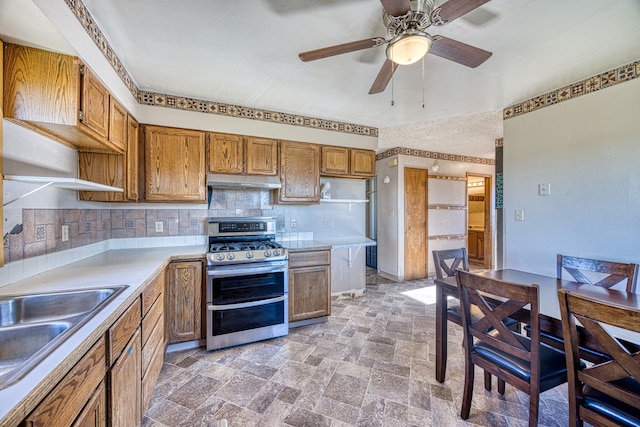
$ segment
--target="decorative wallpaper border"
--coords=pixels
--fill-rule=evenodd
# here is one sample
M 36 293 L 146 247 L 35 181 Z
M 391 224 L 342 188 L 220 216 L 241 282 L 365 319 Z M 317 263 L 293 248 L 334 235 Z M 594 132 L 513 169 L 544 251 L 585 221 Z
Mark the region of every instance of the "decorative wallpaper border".
M 82 26 L 89 35 L 137 101 L 141 104 L 234 117 L 278 123 L 353 134 L 378 137 L 378 128 L 292 114 L 221 103 L 205 100 L 139 90 L 131 76 L 115 53 L 101 30 L 81 0 L 64 0 Z
M 571 99 L 580 96 L 616 85 L 640 77 L 640 60 L 627 64 L 602 73 L 578 82 L 508 107 L 503 110 L 503 119 L 505 120 Z
M 491 159 L 476 157 L 452 154 L 433 152 L 424 150 L 400 147 L 396 147 L 376 155 L 376 160 L 380 160 L 399 154 L 410 155 L 412 156 L 430 158 L 440 160 L 444 160 L 457 161 L 478 164 L 495 165 L 495 160 Z
M 504 143 L 503 140 L 503 138 L 497 138 L 495 141 L 495 147 L 502 147 Z

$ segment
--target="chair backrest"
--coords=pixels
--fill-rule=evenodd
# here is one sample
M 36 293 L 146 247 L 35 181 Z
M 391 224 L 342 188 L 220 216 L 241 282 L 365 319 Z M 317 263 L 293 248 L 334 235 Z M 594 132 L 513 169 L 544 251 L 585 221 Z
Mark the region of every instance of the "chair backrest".
M 521 359 L 531 363 L 531 379 L 539 378 L 539 342 L 540 338 L 539 309 L 539 290 L 536 284 L 526 285 L 492 279 L 457 269 L 455 273 L 457 280 L 462 311 L 465 346 L 471 346 L 467 351 L 472 351 L 473 346 L 477 344 L 473 338 Z M 523 339 L 522 335 L 507 328 L 504 321 L 515 313 L 528 306 L 529 317 L 527 321 L 531 328 L 530 332 L 531 340 Z M 471 316 L 470 308 L 472 304 L 477 306 L 484 316 L 475 315 Z
M 570 407 L 574 417 L 578 417 L 577 405 L 582 395 L 584 384 L 635 408 L 640 400 L 640 387 L 625 387 L 626 380 L 638 385 L 640 381 L 640 351 L 633 354 L 610 334 L 610 330 L 605 329 L 602 325 L 608 325 L 640 333 L 640 303 L 633 307 L 626 307 L 561 289 L 558 292 L 562 321 L 568 372 Z M 579 344 L 580 335 L 576 322 L 580 323 L 585 333 L 591 336 L 606 354 L 610 356 L 609 360 L 586 367 L 580 367 Z
M 626 280 L 626 291 L 635 293 L 638 273 L 638 264 L 632 263 L 624 263 L 575 257 L 557 254 L 557 278 L 562 279 L 563 270 L 565 270 L 579 283 L 596 285 L 602 287 L 609 288 L 625 280 Z M 586 271 L 601 273 L 601 280 L 594 282 L 595 279 L 590 279 L 583 273 Z
M 450 277 L 454 276 L 454 273 L 457 268 L 461 268 L 466 271 L 469 271 L 469 263 L 466 248 L 460 248 L 456 249 L 435 251 L 432 251 L 436 270 L 436 278 L 441 279 L 444 277 Z

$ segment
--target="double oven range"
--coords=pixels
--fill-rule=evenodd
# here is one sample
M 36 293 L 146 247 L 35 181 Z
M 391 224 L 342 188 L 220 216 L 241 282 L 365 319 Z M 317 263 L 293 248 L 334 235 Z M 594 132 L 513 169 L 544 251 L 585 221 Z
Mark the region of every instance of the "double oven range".
M 265 217 L 253 217 L 249 218 L 210 218 L 208 223 L 209 249 L 206 255 L 207 261 L 207 272 L 206 295 L 207 309 L 206 318 L 207 350 L 214 350 L 285 335 L 288 333 L 288 250 L 275 241 L 275 218 Z

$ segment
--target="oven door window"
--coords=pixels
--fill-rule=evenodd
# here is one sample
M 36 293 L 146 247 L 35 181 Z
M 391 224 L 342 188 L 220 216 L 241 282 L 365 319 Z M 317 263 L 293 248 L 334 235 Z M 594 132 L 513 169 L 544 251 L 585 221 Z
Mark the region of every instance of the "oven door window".
M 211 281 L 213 300 L 211 302 L 215 305 L 234 304 L 272 298 L 285 295 L 285 272 L 273 272 L 270 273 L 212 278 Z
M 278 302 L 248 307 L 229 310 L 216 310 L 212 312 L 212 327 L 214 336 L 221 335 L 263 327 L 281 324 L 285 321 L 285 301 Z

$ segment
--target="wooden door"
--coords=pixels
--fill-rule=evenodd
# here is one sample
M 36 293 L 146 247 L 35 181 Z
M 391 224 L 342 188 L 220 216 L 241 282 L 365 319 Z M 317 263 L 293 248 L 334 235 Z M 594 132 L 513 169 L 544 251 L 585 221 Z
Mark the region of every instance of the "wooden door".
M 246 173 L 254 175 L 270 175 L 275 176 L 278 172 L 278 140 L 251 137 L 246 139 Z
M 469 239 L 468 243 L 469 249 L 469 258 L 481 264 L 483 268 L 493 268 L 493 251 L 492 228 L 491 214 L 492 210 L 491 204 L 492 184 L 491 175 L 471 173 L 467 173 L 467 180 L 470 177 L 478 177 L 482 178 L 483 190 L 480 194 L 475 194 L 482 196 L 483 224 L 483 230 L 475 230 L 474 242 L 471 241 L 471 230 L 469 233 Z M 474 254 L 472 250 L 472 244 L 477 248 Z M 477 182 L 480 180 L 474 180 Z
M 165 310 L 167 321 L 166 325 L 167 329 L 166 334 L 169 343 L 179 342 L 200 339 L 202 338 L 201 324 L 202 308 L 202 261 L 186 261 L 184 262 L 173 262 L 169 264 L 167 283 L 167 292 L 165 298 L 166 305 Z
M 245 172 L 245 146 L 244 137 L 237 135 L 231 135 L 225 134 L 213 133 L 209 135 L 208 148 L 208 164 L 209 172 L 218 173 L 241 174 Z
M 319 194 L 320 178 L 319 174 L 320 152 L 320 146 L 315 144 L 305 143 L 290 141 L 282 141 L 281 146 L 280 172 L 282 187 L 278 192 L 278 199 L 279 203 L 301 204 L 308 204 L 319 203 Z
M 109 120 L 110 96 L 108 91 L 95 75 L 92 73 L 88 67 L 81 65 L 82 80 L 81 89 L 81 111 L 82 117 L 81 122 L 106 140 L 109 135 Z
M 110 385 L 109 390 L 110 403 L 109 412 L 110 426 L 115 427 L 126 427 L 139 425 L 142 419 L 141 408 L 141 338 L 140 329 L 138 328 L 131 339 L 126 345 L 124 350 L 109 372 Z
M 405 211 L 404 222 L 405 222 L 404 239 L 404 280 L 410 280 L 422 278 L 426 278 L 428 274 L 427 241 L 427 209 L 428 205 L 427 190 L 428 174 L 426 169 L 406 168 L 404 170 Z
M 139 140 L 139 125 L 137 121 L 130 116 L 127 116 L 127 149 L 125 153 L 126 173 L 126 181 L 125 196 L 128 200 L 137 201 L 139 197 L 139 157 L 140 153 Z
M 144 135 L 145 199 L 151 201 L 178 201 L 206 202 L 205 165 L 205 133 L 200 131 L 154 126 L 144 126 Z
M 344 147 L 326 146 L 322 146 L 321 151 L 321 172 L 323 175 L 336 176 L 349 176 L 349 149 Z

